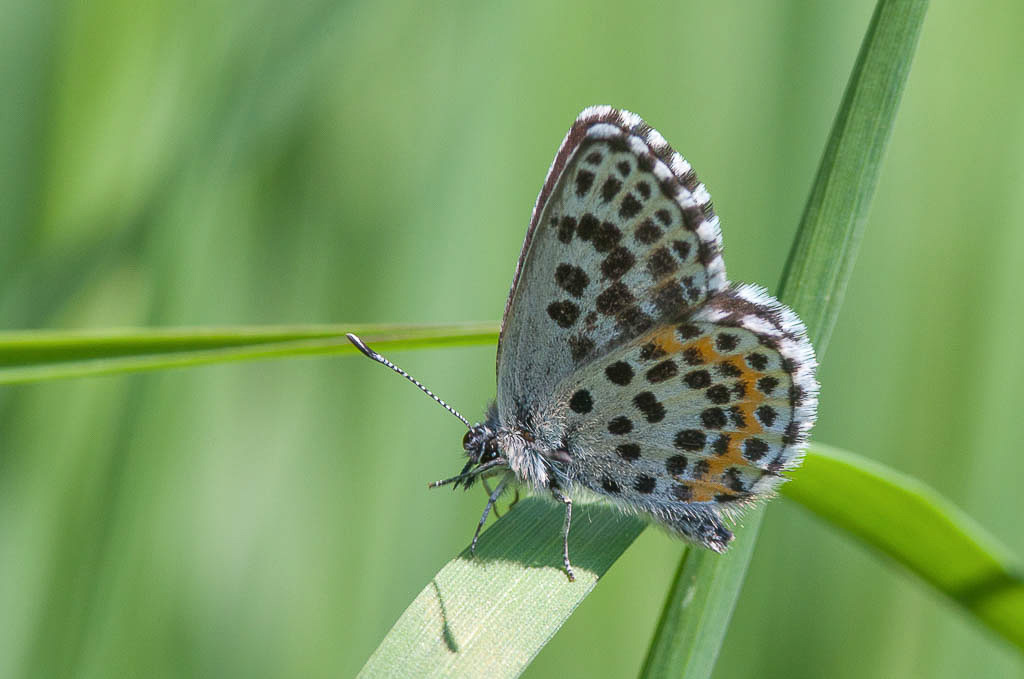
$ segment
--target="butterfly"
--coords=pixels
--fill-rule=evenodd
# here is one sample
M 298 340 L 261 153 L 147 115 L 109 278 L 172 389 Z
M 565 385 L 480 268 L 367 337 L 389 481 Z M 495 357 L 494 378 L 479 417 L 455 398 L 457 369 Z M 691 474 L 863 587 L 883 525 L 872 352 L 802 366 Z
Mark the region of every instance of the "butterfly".
M 506 489 L 523 485 L 564 505 L 563 564 L 570 581 L 574 579 L 568 548 L 574 498 L 592 493 L 626 511 L 642 514 L 687 541 L 721 553 L 734 537 L 726 522 L 752 503 L 772 496 L 788 470 L 798 466 L 817 411 L 816 359 L 804 326 L 797 315 L 758 286 L 730 283 L 726 276 L 719 223 L 708 193 L 688 163 L 636 114 L 603 106 L 586 108 L 572 125 L 552 163 L 533 211 L 504 313 L 497 353 L 497 396 L 481 423 L 473 424 L 353 334 L 347 338 L 365 354 L 408 378 L 468 426 L 462 444 L 468 460 L 459 475 L 430 485 L 471 486 L 477 478 L 496 480 L 473 539 L 472 550 L 491 509 Z

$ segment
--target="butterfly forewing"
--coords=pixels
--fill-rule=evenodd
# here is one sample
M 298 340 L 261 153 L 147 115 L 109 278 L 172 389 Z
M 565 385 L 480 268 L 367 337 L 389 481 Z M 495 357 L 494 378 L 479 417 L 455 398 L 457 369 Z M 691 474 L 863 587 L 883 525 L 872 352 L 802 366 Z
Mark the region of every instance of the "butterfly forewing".
M 508 303 L 499 344 L 498 375 L 498 415 L 506 422 L 535 406 L 544 409 L 556 384 L 587 364 L 659 326 L 681 319 L 725 286 L 718 222 L 710 206 L 710 198 L 685 161 L 669 147 L 661 136 L 632 114 L 597 106 L 582 113 L 567 136 L 553 164 L 534 213 Z

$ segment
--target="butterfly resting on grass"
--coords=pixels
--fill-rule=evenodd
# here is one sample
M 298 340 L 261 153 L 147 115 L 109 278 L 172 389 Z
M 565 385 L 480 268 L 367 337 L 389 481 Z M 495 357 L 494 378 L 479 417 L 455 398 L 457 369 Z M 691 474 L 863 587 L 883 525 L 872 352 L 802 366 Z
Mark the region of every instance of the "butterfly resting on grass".
M 497 355 L 497 397 L 482 423 L 474 425 L 352 334 L 347 336 L 363 353 L 407 377 L 468 425 L 462 445 L 469 459 L 459 475 L 430 485 L 471 485 L 476 478 L 496 479 L 473 539 L 473 549 L 490 509 L 508 487 L 521 484 L 564 504 L 563 561 L 569 580 L 574 579 L 568 545 L 573 499 L 583 493 L 595 494 L 624 510 L 644 514 L 679 537 L 720 553 L 734 537 L 724 521 L 755 501 L 772 496 L 785 471 L 798 465 L 818 406 L 814 352 L 800 318 L 758 286 L 729 283 L 725 273 L 719 224 L 707 192 L 687 162 L 635 114 L 604 106 L 585 109 L 571 127 L 554 160 L 534 208 L 504 314 Z

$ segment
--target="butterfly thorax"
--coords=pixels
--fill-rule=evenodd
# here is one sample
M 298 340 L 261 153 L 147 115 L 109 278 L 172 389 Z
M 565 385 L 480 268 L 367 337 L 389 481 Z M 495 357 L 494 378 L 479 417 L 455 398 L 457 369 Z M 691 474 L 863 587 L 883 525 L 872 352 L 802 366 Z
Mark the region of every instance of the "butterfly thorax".
M 485 422 L 475 424 L 464 436 L 463 446 L 468 458 L 467 469 L 476 466 L 498 464 L 493 468 L 511 470 L 520 481 L 537 489 L 547 489 L 554 485 L 565 484 L 567 465 L 571 458 L 565 449 L 564 439 L 552 439 L 549 432 L 539 430 L 515 419 L 508 423 L 500 422 L 496 409 L 491 407 Z

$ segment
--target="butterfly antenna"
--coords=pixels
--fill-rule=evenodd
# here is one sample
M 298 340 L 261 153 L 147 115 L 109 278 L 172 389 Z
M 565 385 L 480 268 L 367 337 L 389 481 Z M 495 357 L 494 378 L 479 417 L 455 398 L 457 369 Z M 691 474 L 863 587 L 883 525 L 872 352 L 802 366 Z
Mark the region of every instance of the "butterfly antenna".
M 467 428 L 472 428 L 470 424 L 459 412 L 433 393 L 416 379 L 383 356 L 373 350 L 358 337 L 351 333 L 347 333 L 346 338 L 367 357 L 386 366 L 411 382 L 421 390 L 464 423 Z

